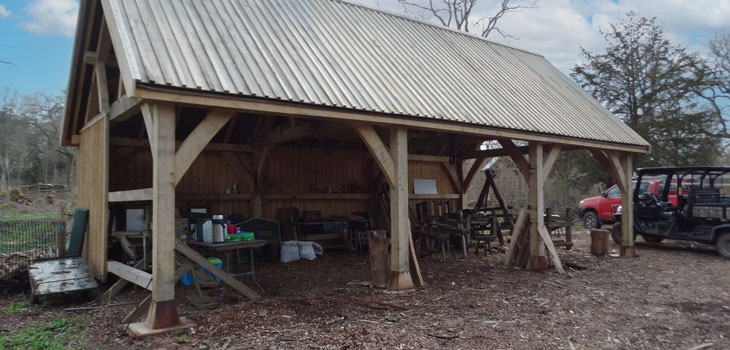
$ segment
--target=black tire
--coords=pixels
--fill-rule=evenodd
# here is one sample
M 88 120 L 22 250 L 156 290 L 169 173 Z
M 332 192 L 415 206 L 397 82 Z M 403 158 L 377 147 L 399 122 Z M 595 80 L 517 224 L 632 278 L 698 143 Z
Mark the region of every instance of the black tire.
M 649 235 L 642 235 L 643 240 L 648 243 L 660 243 L 662 242 L 664 238 L 662 237 L 655 236 Z
M 716 248 L 718 253 L 722 256 L 726 258 L 730 258 L 730 233 L 725 233 L 721 235 L 720 236 L 716 242 Z
M 621 244 L 622 242 L 622 232 L 621 223 L 620 221 L 616 223 L 615 223 L 612 228 L 611 233 L 613 241 L 617 244 Z
M 586 229 L 595 229 L 600 228 L 600 220 L 596 212 L 594 211 L 589 211 L 584 214 L 583 221 L 585 230 Z

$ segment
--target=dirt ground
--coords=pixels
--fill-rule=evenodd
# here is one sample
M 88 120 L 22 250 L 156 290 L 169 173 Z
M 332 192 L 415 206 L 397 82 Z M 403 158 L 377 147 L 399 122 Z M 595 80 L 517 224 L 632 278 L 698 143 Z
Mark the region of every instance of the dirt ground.
M 208 311 L 198 310 L 183 297 L 193 291 L 192 287 L 177 287 L 180 314 L 198 323 L 180 334 L 134 339 L 128 337 L 120 320 L 148 293 L 138 288 L 129 288 L 113 299 L 110 304 L 84 301 L 43 308 L 36 307 L 4 315 L 0 332 L 11 332 L 20 327 L 63 315 L 82 315 L 88 318 L 89 346 L 107 349 L 177 348 L 242 349 L 438 349 L 730 349 L 730 261 L 719 257 L 711 247 L 680 242 L 648 244 L 639 239 L 636 245 L 639 258 L 595 257 L 589 254 L 590 236 L 585 230 L 575 235 L 573 250 L 558 249 L 561 260 L 586 269 L 567 268 L 567 276 L 557 274 L 554 269 L 541 273 L 504 268 L 505 253 L 492 252 L 489 256 L 470 254 L 466 261 L 453 249 L 447 262 L 440 262 L 437 254 L 420 258 L 421 267 L 427 286 L 410 292 L 392 293 L 368 287 L 370 273 L 367 253 L 327 252 L 315 261 L 299 261 L 286 264 L 257 262 L 257 278 L 266 293 L 263 300 L 251 302 L 227 287 L 207 289 L 205 293 L 221 302 L 222 308 Z M 4 297 L 0 302 L 1 309 L 14 300 Z

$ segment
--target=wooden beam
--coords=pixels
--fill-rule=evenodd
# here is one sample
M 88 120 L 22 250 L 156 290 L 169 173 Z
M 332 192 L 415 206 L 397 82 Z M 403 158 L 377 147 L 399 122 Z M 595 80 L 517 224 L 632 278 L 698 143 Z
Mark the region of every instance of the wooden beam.
M 154 122 L 153 116 L 157 111 L 152 109 L 157 105 L 152 105 L 145 103 L 140 106 L 144 122 L 147 132 L 148 140 L 148 144 L 151 149 L 155 149 L 155 143 L 156 141 L 154 137 L 156 133 L 155 120 Z M 155 155 L 153 151 L 153 162 Z
M 623 174 L 624 172 L 622 168 L 619 156 L 616 152 L 601 150 L 592 149 L 591 152 L 594 156 L 604 168 L 612 177 L 616 182 L 620 189 L 623 191 L 626 189 L 621 186 L 626 182 Z
M 505 266 L 511 266 L 511 262 L 512 262 L 516 253 L 517 242 L 519 241 L 519 236 L 523 230 L 525 226 L 529 224 L 529 212 L 525 209 L 520 209 L 517 219 L 514 225 L 512 230 L 509 249 L 506 255 L 505 260 Z
M 343 125 L 323 122 L 314 122 L 309 124 L 281 130 L 277 130 L 261 137 L 257 139 L 256 145 L 260 145 L 275 144 L 289 142 L 308 137 L 309 138 L 320 138 L 324 136 L 335 134 L 341 134 L 346 129 Z
M 411 161 L 433 162 L 442 163 L 447 163 L 447 165 L 449 161 L 449 157 L 439 156 L 423 155 L 413 154 L 409 154 L 408 156 L 408 160 Z
M 111 273 L 125 280 L 148 290 L 152 290 L 152 286 L 151 283 L 152 279 L 152 275 L 146 272 L 127 265 L 117 261 L 111 260 L 107 262 L 108 270 Z
M 227 152 L 250 153 L 255 153 L 255 147 L 250 145 L 234 144 L 209 143 L 202 151 Z M 145 148 L 149 148 L 150 146 L 149 140 L 118 137 L 113 137 L 110 142 L 112 146 L 123 147 Z M 176 141 L 176 146 L 179 147 L 184 142 L 180 141 Z
M 496 138 L 537 141 L 548 143 L 558 143 L 586 148 L 591 147 L 641 153 L 646 153 L 650 152 L 650 147 L 580 139 L 572 137 L 553 135 L 547 135 L 543 133 L 514 130 L 445 121 L 432 120 L 428 118 L 416 117 L 393 116 L 381 113 L 373 113 L 291 103 L 283 101 L 263 101 L 259 99 L 208 93 L 199 91 L 186 91 L 183 97 L 178 90 L 148 89 L 140 85 L 132 95 L 153 100 L 170 101 L 174 102 L 184 99 L 186 103 L 217 108 L 230 108 L 245 112 L 282 116 L 324 118 L 379 125 L 399 125 L 406 126 L 410 129 L 419 129 L 475 135 L 488 139 Z
M 151 134 L 153 162 L 153 173 L 152 182 L 153 186 L 152 249 L 152 273 L 154 277 L 152 284 L 152 300 L 146 323 L 154 329 L 165 328 L 181 324 L 175 300 L 175 261 L 174 257 L 175 245 L 175 159 L 175 107 L 171 104 L 159 103 L 148 109 L 146 104 L 142 106 L 142 110 L 151 110 L 150 121 L 154 128 Z
M 461 159 L 471 159 L 484 157 L 487 158 L 492 158 L 496 157 L 509 156 L 509 153 L 503 148 L 498 149 L 478 150 L 464 152 Z M 527 154 L 530 148 L 526 146 L 520 146 L 516 148 L 522 153 L 520 154 Z
M 538 229 L 544 226 L 545 203 L 544 202 L 543 144 L 539 142 L 531 142 L 529 145 L 530 149 L 529 156 L 529 175 L 528 179 L 529 189 L 529 213 L 531 222 L 530 229 L 530 258 L 528 268 L 537 271 L 541 271 L 548 268 L 548 262 L 545 253 L 545 244 Z
M 121 202 L 144 201 L 149 201 L 153 199 L 153 188 L 145 188 L 147 189 L 142 189 L 122 191 L 109 192 L 108 197 L 108 202 Z
M 395 163 L 388 149 L 384 144 L 371 125 L 355 123 L 351 124 L 358 133 L 369 150 L 384 175 L 386 180 L 391 188 L 393 188 L 396 175 Z
M 122 38 L 121 33 L 127 32 L 126 24 L 122 21 L 113 20 L 106 22 L 114 49 L 120 72 L 120 76 L 128 96 L 138 96 L 135 90 L 136 84 L 135 75 L 132 71 L 138 67 L 130 62 L 129 57 L 135 57 L 131 52 L 127 52 L 128 45 L 124 44 L 126 39 Z M 116 2 L 108 0 L 102 0 L 101 3 L 104 13 L 110 16 L 119 16 L 123 11 Z
M 106 70 L 106 66 L 104 62 L 97 62 L 95 66 L 96 79 L 98 102 L 100 112 L 108 113 L 109 107 L 109 94 L 107 76 Z
M 410 255 L 409 244 L 411 234 L 409 221 L 408 204 L 409 183 L 408 179 L 408 162 L 407 158 L 408 150 L 407 127 L 391 127 L 390 132 L 390 158 L 393 162 L 393 184 L 390 188 L 390 211 L 391 251 L 391 274 L 388 288 L 397 290 L 412 289 L 414 285 L 410 271 L 409 262 Z
M 507 139 L 499 139 L 498 141 L 503 148 L 508 154 L 515 164 L 524 178 L 529 181 L 530 173 L 530 163 L 525 158 L 521 151 L 511 140 Z
M 204 268 L 222 280 L 222 281 L 250 299 L 255 300 L 261 299 L 261 295 L 256 292 L 242 283 L 233 276 L 229 274 L 210 263 L 207 259 L 191 248 L 181 243 L 177 243 L 175 247 L 176 251 Z
M 542 185 L 544 186 L 550 172 L 562 149 L 561 145 L 556 144 L 549 148 L 548 154 L 544 161 L 543 170 L 544 176 Z
M 142 103 L 142 100 L 135 97 L 121 97 L 116 101 L 109 106 L 109 110 L 110 120 L 115 122 L 119 122 L 127 119 L 139 111 L 140 104 Z
M 219 110 L 217 109 L 212 111 L 201 121 L 178 149 L 175 155 L 175 163 L 174 183 L 177 185 L 193 162 L 209 142 L 232 117 L 237 112 L 229 110 Z
M 622 152 L 621 157 L 621 165 L 624 172 L 625 180 L 624 186 L 626 190 L 622 192 L 622 196 L 621 200 L 622 206 L 622 215 L 621 219 L 622 235 L 622 239 L 620 255 L 623 257 L 637 257 L 634 246 L 635 237 L 633 224 L 634 210 L 633 204 L 634 188 L 631 176 L 633 172 L 633 155 L 626 152 Z
M 486 162 L 487 158 L 477 158 L 470 168 L 465 178 L 463 183 L 463 187 L 464 191 L 470 187 L 475 177 L 484 166 Z
M 555 267 L 557 271 L 561 274 L 566 274 L 563 268 L 555 247 L 548 232 L 546 227 L 544 225 L 538 227 L 538 231 L 541 238 L 547 248 L 552 260 Z
M 462 186 L 462 182 L 460 177 L 457 173 L 453 165 L 452 165 L 447 162 L 442 162 L 444 163 L 440 163 L 442 168 L 447 172 L 450 181 L 455 190 L 459 193 L 464 193 L 465 191 Z

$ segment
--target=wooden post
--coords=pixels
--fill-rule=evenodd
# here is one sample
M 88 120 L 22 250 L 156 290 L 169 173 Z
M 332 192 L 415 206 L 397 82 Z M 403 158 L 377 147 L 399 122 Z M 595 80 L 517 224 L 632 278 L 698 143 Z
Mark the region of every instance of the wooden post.
M 538 230 L 540 227 L 544 227 L 544 215 L 545 211 L 543 186 L 544 182 L 543 153 L 543 144 L 538 142 L 531 142 L 529 146 L 529 202 L 530 230 L 530 260 L 528 264 L 529 269 L 537 271 L 545 270 L 549 267 L 545 251 L 544 242 Z
M 391 248 L 391 277 L 389 283 L 389 288 L 399 290 L 414 288 L 409 265 L 409 250 L 410 230 L 408 210 L 408 160 L 407 137 L 407 128 L 393 126 L 390 131 L 390 155 L 394 165 L 394 174 L 392 186 L 390 186 Z
M 633 158 L 631 153 L 623 152 L 621 155 L 621 164 L 624 171 L 625 179 L 624 177 L 625 188 L 622 192 L 622 217 L 621 221 L 622 227 L 622 242 L 620 252 L 620 256 L 625 257 L 635 257 L 637 256 L 634 245 L 635 236 L 634 235 L 633 218 L 634 214 L 633 201 L 633 195 L 634 187 L 632 182 L 633 164 Z
M 388 280 L 390 276 L 390 267 L 388 259 L 388 241 L 385 230 L 367 231 L 368 241 L 371 272 L 371 283 L 374 288 L 386 288 L 388 284 Z
M 408 212 L 408 165 L 407 142 L 407 127 L 392 127 L 390 131 L 390 148 L 386 147 L 372 126 L 367 124 L 353 123 L 352 125 L 372 154 L 389 185 L 390 193 L 391 266 L 391 276 L 388 288 L 400 290 L 413 288 L 414 284 L 410 273 L 409 256 L 410 227 Z
M 633 219 L 633 185 L 632 181 L 633 165 L 632 153 L 626 152 L 591 150 L 592 154 L 611 175 L 621 190 L 622 194 L 622 233 L 621 256 L 626 257 L 637 257 L 634 246 Z
M 152 298 L 146 323 L 153 329 L 168 328 L 181 324 L 175 300 L 175 261 L 174 257 L 175 245 L 175 136 L 175 113 L 174 106 L 170 104 L 156 104 L 144 109 L 152 112 L 148 119 L 153 123 L 152 132 L 153 176 L 152 263 Z

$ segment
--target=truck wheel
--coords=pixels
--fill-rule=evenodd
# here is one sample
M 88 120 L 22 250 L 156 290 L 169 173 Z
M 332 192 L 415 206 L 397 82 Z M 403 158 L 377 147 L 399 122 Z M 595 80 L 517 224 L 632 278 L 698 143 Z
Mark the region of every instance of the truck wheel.
M 621 224 L 622 223 L 618 222 L 613 225 L 611 232 L 612 237 L 613 241 L 617 244 L 621 244 L 622 242 L 622 231 Z
M 726 258 L 730 258 L 730 233 L 724 233 L 717 239 L 716 244 L 716 248 L 718 253 L 722 256 Z
M 595 229 L 600 227 L 600 221 L 598 216 L 596 212 L 592 211 L 589 211 L 584 214 L 583 220 L 585 229 Z

